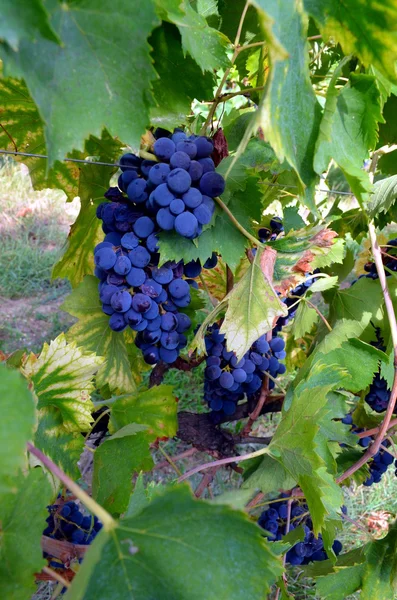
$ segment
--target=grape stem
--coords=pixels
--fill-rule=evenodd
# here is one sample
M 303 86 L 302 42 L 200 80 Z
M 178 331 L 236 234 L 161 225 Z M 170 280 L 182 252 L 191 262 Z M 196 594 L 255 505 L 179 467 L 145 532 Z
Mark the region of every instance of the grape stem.
M 263 244 L 246 230 L 238 221 L 223 201 L 222 201 L 220 197 L 215 197 L 214 199 L 222 209 L 228 216 L 237 229 L 249 240 L 256 246 L 263 247 Z
M 139 156 L 144 159 L 153 161 L 158 162 L 159 162 L 156 156 L 155 155 L 144 150 L 140 150 L 139 152 Z
M 206 120 L 202 128 L 201 127 L 200 135 L 205 135 L 207 128 L 212 122 L 216 109 L 220 101 L 220 98 L 222 94 L 223 87 L 230 73 L 232 67 L 238 55 L 241 50 L 239 45 L 242 29 L 246 14 L 251 3 L 250 0 L 247 0 L 241 15 L 234 43 L 234 52 L 231 61 L 230 66 L 226 68 L 224 74 L 218 87 L 215 94 L 213 102 Z
M 109 531 L 115 528 L 117 523 L 107 511 L 102 507 L 82 489 L 69 477 L 49 458 L 29 442 L 27 442 L 27 451 L 32 454 L 57 478 L 85 505 L 88 510 L 98 517 L 98 518 L 102 523 L 105 530 Z
M 64 587 L 69 588 L 70 586 L 70 582 L 63 577 L 57 572 L 47 566 L 44 566 L 41 571 L 52 578 L 52 580 L 56 581 L 64 586 Z
M 164 449 L 160 446 L 162 445 L 158 445 L 158 448 L 161 453 L 162 453 L 166 460 L 169 464 L 174 470 L 177 474 L 179 476 L 183 475 L 182 474 L 182 473 L 173 460 Z

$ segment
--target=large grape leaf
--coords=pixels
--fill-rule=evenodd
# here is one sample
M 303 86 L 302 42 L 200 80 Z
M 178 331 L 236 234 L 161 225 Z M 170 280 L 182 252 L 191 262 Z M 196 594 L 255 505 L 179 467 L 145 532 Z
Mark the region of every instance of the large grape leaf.
M 267 272 L 265 262 L 269 253 L 258 249 L 254 260 L 250 267 L 228 295 L 228 305 L 224 321 L 220 331 L 225 334 L 228 350 L 233 350 L 239 359 L 245 354 L 253 343 L 262 335 L 272 330 L 276 318 L 280 316 L 286 316 L 288 311 L 285 305 L 280 300 L 272 285 L 271 272 Z
M 0 118 L 0 144 L 2 149 L 46 155 L 46 148 L 44 136 L 44 124 L 24 82 L 14 78 L 0 78 L 0 103 L 1 107 Z M 35 189 L 52 188 L 59 188 L 64 190 L 69 200 L 78 195 L 78 185 L 79 169 L 74 163 L 57 161 L 49 171 L 47 159 L 19 156 L 15 156 L 15 160 L 27 165 Z M 69 157 L 84 158 L 83 153 L 73 152 Z
M 328 447 L 328 430 L 333 418 L 340 416 L 337 412 L 338 406 L 328 401 L 328 394 L 342 383 L 348 372 L 335 364 L 330 369 L 319 361 L 311 370 L 308 377 L 297 385 L 290 400 L 283 408 L 282 419 L 268 448 L 270 455 L 281 463 L 288 472 L 300 485 L 307 501 L 313 522 L 314 531 L 317 535 L 321 530 L 327 544 L 330 545 L 335 534 L 335 527 L 339 520 L 340 508 L 343 503 L 343 494 L 334 479 L 336 472 L 336 463 Z M 343 430 L 340 435 L 345 435 Z
M 159 23 L 152 0 L 143 3 L 137 0 L 126 3 L 122 0 L 81 0 L 71 3 L 60 3 L 56 0 L 47 0 L 46 7 L 51 16 L 50 23 L 63 42 L 62 47 L 41 38 L 34 43 L 21 39 L 18 54 L 5 45 L 0 49 L 0 54 L 4 62 L 6 73 L 24 79 L 45 123 L 45 134 L 50 166 L 56 159 L 60 160 L 72 149 L 83 150 L 85 140 L 90 134 L 100 137 L 103 127 L 133 147 L 139 147 L 140 137 L 149 123 L 149 109 L 153 102 L 150 89 L 156 75 L 150 57 L 150 49 L 147 39 L 153 28 Z
M 175 24 L 178 28 L 181 35 L 183 51 L 189 53 L 203 71 L 210 71 L 229 66 L 230 62 L 226 51 L 230 43 L 228 39 L 224 34 L 209 26 L 205 18 L 200 14 L 195 11 L 188 0 L 156 0 L 158 11 L 161 18 Z
M 397 40 L 395 34 L 397 26 L 397 7 L 394 0 L 389 0 L 379 3 L 374 0 L 323 0 L 304 0 L 305 10 L 316 20 L 325 39 L 331 38 L 341 44 L 345 54 L 356 54 L 366 66 L 372 64 L 391 80 L 395 80 L 396 76 L 395 65 L 395 58 L 397 50 Z
M 96 217 L 96 208 L 101 202 L 105 201 L 104 194 L 108 188 L 111 175 L 115 172 L 116 167 L 86 165 L 81 166 L 80 173 L 78 191 L 81 203 L 80 211 L 76 221 L 71 227 L 65 252 L 53 269 L 52 277 L 67 277 L 74 288 L 82 281 L 85 275 L 93 274 L 94 269 L 93 250 L 96 244 L 103 240 L 104 234 L 101 226 L 102 222 Z M 104 131 L 100 139 L 90 136 L 85 145 L 86 155 L 95 156 L 98 161 L 113 163 L 118 161 L 120 150 L 120 143 Z
M 160 437 L 172 437 L 176 435 L 177 429 L 177 405 L 172 386 L 160 385 L 138 394 L 122 396 L 111 403 L 111 431 L 116 430 L 116 435 L 132 425 L 134 434 L 120 438 L 114 436 L 103 444 L 96 450 L 94 459 L 93 492 L 95 498 L 108 510 L 114 514 L 119 514 L 125 511 L 127 507 L 132 488 L 132 475 L 141 470 L 150 470 L 153 466 L 153 462 L 150 452 L 150 444 Z
M 372 217 L 382 212 L 387 213 L 394 203 L 397 198 L 397 175 L 392 176 L 379 181 L 374 184 L 374 190 L 368 206 L 368 214 Z
M 34 574 L 39 572 L 46 564 L 40 544 L 47 514 L 46 506 L 51 499 L 52 490 L 46 476 L 41 468 L 35 468 L 29 472 L 27 476 L 20 475 L 13 480 L 13 492 L 1 496 L 0 507 L 1 534 L 0 551 L 0 586 L 2 598 L 9 600 L 25 600 L 33 595 L 36 589 Z
M 331 159 L 335 161 L 343 172 L 355 195 L 361 198 L 363 193 L 371 192 L 371 185 L 368 173 L 362 169 L 364 160 L 368 157 L 370 149 L 375 147 L 377 139 L 378 122 L 382 120 L 379 89 L 374 76 L 361 74 L 357 75 L 352 74 L 350 84 L 345 86 L 338 96 L 335 87 L 337 76 L 334 77 L 327 92 L 327 97 L 321 129 L 316 145 L 316 151 L 314 161 L 314 168 L 319 175 L 326 170 Z
M 24 381 L 19 372 L 0 363 L 0 404 L 2 416 L 0 420 L 0 452 L 1 456 L 0 467 L 0 492 L 8 490 L 11 484 L 10 480 L 26 462 L 26 454 L 25 449 L 27 441 L 31 438 L 35 419 L 35 408 L 33 396 L 29 390 L 26 381 Z
M 49 457 L 68 475 L 74 479 L 80 478 L 80 472 L 77 464 L 79 460 L 85 444 L 85 440 L 81 432 L 71 431 L 64 425 L 61 412 L 57 409 L 51 406 L 40 409 L 37 414 L 38 425 L 34 435 L 34 445 Z
M 95 452 L 92 485 L 93 496 L 106 510 L 115 515 L 119 515 L 126 510 L 132 489 L 132 478 L 133 474 L 142 470 L 147 471 L 153 467 L 153 462 L 150 452 L 148 438 L 145 431 L 138 431 L 134 434 L 116 439 L 109 439 L 99 446 Z
M 153 82 L 153 94 L 157 104 L 150 112 L 152 123 L 169 129 L 184 124 L 190 112 L 191 103 L 195 98 L 199 100 L 210 100 L 213 96 L 214 76 L 210 73 L 203 74 L 198 66 L 190 56 L 184 56 L 181 46 L 181 37 L 175 26 L 164 22 L 161 27 L 155 29 L 149 41 L 153 49 L 154 66 L 160 78 Z M 183 77 L 175 77 L 175 73 L 183 73 Z
M 101 531 L 86 556 L 84 562 L 64 600 L 104 600 L 108 597 L 139 600 L 158 597 L 162 600 L 196 600 L 222 598 L 230 600 L 264 600 L 271 586 L 282 571 L 281 559 L 272 554 L 269 544 L 261 534 L 261 530 L 241 512 L 235 511 L 224 505 L 216 505 L 193 499 L 187 486 L 172 487 L 155 496 L 149 505 L 136 515 L 121 520 L 113 531 Z M 249 572 L 249 576 L 241 586 L 240 573 Z
M 97 356 L 101 356 L 105 359 L 98 371 L 96 377 L 96 383 L 99 388 L 107 384 L 111 390 L 117 390 L 121 392 L 132 392 L 136 390 L 136 385 L 132 376 L 128 353 L 124 334 L 112 331 L 109 326 L 109 317 L 102 312 L 98 294 L 97 278 L 90 276 L 86 276 L 81 284 L 66 298 L 62 308 L 79 319 L 66 334 L 68 340 L 73 340 L 84 350 L 94 352 Z
M 7 42 L 17 52 L 20 41 L 24 39 L 29 39 L 33 43 L 42 37 L 54 42 L 60 43 L 59 38 L 48 22 L 48 16 L 43 6 L 42 0 L 30 0 L 22 7 L 12 0 L 0 0 L 0 12 L 2 16 L 0 23 L 0 40 Z
M 23 365 L 22 371 L 33 383 L 35 393 L 38 398 L 38 408 L 53 407 L 59 410 L 66 431 L 88 431 L 92 420 L 93 404 L 90 397 L 90 393 L 94 390 L 93 377 L 104 360 L 92 352 L 85 351 L 77 346 L 76 341 L 67 342 L 63 333 L 49 344 L 45 343 L 39 356 L 30 353 Z
M 293 0 L 255 0 L 254 3 L 261 12 L 264 27 L 269 47 L 270 72 L 260 109 L 260 123 L 267 138 L 281 163 L 285 158 L 295 170 L 299 178 L 300 192 L 305 195 L 305 202 L 312 210 L 316 211 L 313 195 L 313 190 L 318 178 L 313 168 L 314 145 L 318 135 L 321 110 L 311 85 L 308 65 L 307 20 L 300 6 Z

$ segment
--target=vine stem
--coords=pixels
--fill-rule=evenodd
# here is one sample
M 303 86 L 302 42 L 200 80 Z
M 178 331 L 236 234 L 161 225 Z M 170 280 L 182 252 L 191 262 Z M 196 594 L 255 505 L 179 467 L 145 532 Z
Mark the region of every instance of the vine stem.
M 158 448 L 161 453 L 162 453 L 166 460 L 173 469 L 174 469 L 178 476 L 180 476 L 183 474 L 182 473 L 175 463 L 165 450 L 159 444 Z
M 262 248 L 263 244 L 246 230 L 238 221 L 234 216 L 230 210 L 223 201 L 222 201 L 220 197 L 215 197 L 214 199 L 222 209 L 228 216 L 237 229 L 249 240 L 256 246 L 261 246 Z
M 28 441 L 27 446 L 27 450 L 32 454 L 57 478 L 85 505 L 88 510 L 98 517 L 101 521 L 105 530 L 109 531 L 113 529 L 117 524 L 111 515 L 92 498 L 58 467 L 55 463 L 32 444 Z
M 382 259 L 381 250 L 377 241 L 375 227 L 372 220 L 369 224 L 369 233 L 373 255 L 383 295 L 391 333 L 393 343 L 394 361 L 394 376 L 392 388 L 388 405 L 384 418 L 379 428 L 374 441 L 361 458 L 341 475 L 336 481 L 339 483 L 348 478 L 378 452 L 389 428 L 397 401 L 397 322 L 389 290 L 387 284 L 385 271 Z
M 314 309 L 324 323 L 327 328 L 330 332 L 332 332 L 332 328 L 331 326 L 325 317 L 317 307 L 307 299 L 305 297 L 304 301 L 313 309 Z
M 251 3 L 247 0 L 241 15 L 234 43 L 234 52 L 232 57 L 230 66 L 226 69 L 219 85 L 216 91 L 213 102 L 206 120 L 202 128 L 201 127 L 200 135 L 205 135 L 207 128 L 212 122 L 216 109 L 219 103 L 222 92 L 223 87 L 230 73 L 232 67 L 240 51 L 239 45 L 242 29 L 246 14 Z
M 264 448 L 254 452 L 232 457 L 217 460 L 200 465 L 188 471 L 178 478 L 177 482 L 181 482 L 195 474 L 202 471 L 210 468 L 243 461 L 252 458 L 263 455 L 263 454 L 267 453 L 267 448 Z

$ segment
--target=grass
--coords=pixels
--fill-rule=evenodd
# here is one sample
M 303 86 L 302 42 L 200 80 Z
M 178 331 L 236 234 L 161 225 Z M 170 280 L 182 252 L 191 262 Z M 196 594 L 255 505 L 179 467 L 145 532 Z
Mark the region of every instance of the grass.
M 46 189 L 41 191 L 33 190 L 28 172 L 25 167 L 9 159 L 0 162 L 0 348 L 6 354 L 23 347 L 38 353 L 43 342 L 54 338 L 63 330 L 68 328 L 72 321 L 59 308 L 63 298 L 71 289 L 67 280 L 51 280 L 51 271 L 60 256 L 68 235 L 69 227 L 76 217 L 78 208 L 78 200 L 67 204 L 63 191 Z

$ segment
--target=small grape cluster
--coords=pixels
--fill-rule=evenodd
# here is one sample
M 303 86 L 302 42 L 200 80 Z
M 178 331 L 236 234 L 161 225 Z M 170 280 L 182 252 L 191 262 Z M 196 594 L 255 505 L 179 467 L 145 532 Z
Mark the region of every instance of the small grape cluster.
M 292 565 L 302 565 L 317 561 L 322 561 L 328 559 L 321 534 L 316 538 L 313 532 L 313 526 L 307 505 L 298 501 L 293 501 L 291 505 L 290 520 L 289 526 L 287 531 L 288 509 L 288 505 L 287 501 L 279 501 L 269 504 L 268 508 L 262 512 L 257 523 L 266 531 L 266 536 L 269 541 L 278 541 L 290 531 L 302 525 L 305 534 L 304 541 L 296 543 L 286 554 L 286 562 Z M 335 540 L 333 546 L 333 551 L 337 555 L 342 551 L 342 545 L 339 540 Z M 282 494 L 280 498 L 285 498 L 287 494 Z M 346 513 L 346 508 L 342 506 L 342 511 Z
M 217 323 L 208 328 L 205 337 L 205 342 L 207 354 L 206 367 L 204 374 L 204 396 L 212 412 L 212 419 L 219 424 L 223 416 L 230 416 L 235 413 L 238 401 L 243 399 L 245 395 L 249 397 L 259 392 L 266 372 L 273 378 L 285 372 L 285 365 L 280 362 L 286 355 L 284 348 L 285 342 L 281 337 L 273 337 L 269 343 L 265 335 L 261 336 L 252 346 L 242 359 L 238 361 L 235 353 L 227 350 L 226 345 L 225 335 L 221 333 Z M 270 378 L 269 389 L 273 389 L 274 381 Z
M 376 373 L 365 398 L 365 400 L 372 409 L 377 413 L 384 412 L 387 408 L 389 401 L 391 392 L 388 389 L 387 381 L 382 377 L 381 377 L 380 373 Z
M 58 540 L 65 541 L 75 544 L 88 545 L 92 543 L 96 536 L 102 528 L 102 524 L 95 515 L 94 517 L 84 515 L 80 510 L 78 505 L 73 501 L 68 501 L 63 504 L 54 504 L 47 507 L 49 514 L 46 520 L 47 526 L 42 535 Z M 63 568 L 64 566 L 61 560 L 55 558 L 48 555 L 46 556 L 50 561 L 49 565 L 53 568 Z
M 175 230 L 178 234 L 189 239 L 193 239 L 200 235 L 204 225 L 209 224 L 215 209 L 214 197 L 221 195 L 226 187 L 223 177 L 215 171 L 215 166 L 211 156 L 214 149 L 212 141 L 208 137 L 192 135 L 188 137 L 184 131 L 177 129 L 173 134 L 161 130 L 161 137 L 154 142 L 153 151 L 159 162 L 141 159 L 132 154 L 125 154 L 120 161 L 122 173 L 118 181 L 119 189 L 126 193 L 129 201 L 136 206 L 142 206 L 153 219 L 160 230 L 167 231 Z
M 390 442 L 386 439 L 381 446 L 383 446 L 373 457 L 368 463 L 370 474 L 363 484 L 368 487 L 375 483 L 379 483 L 381 480 L 383 475 L 387 470 L 389 466 L 396 462 L 397 467 L 397 462 L 392 454 L 385 449 L 390 446 Z M 354 433 L 361 433 L 363 430 L 355 426 L 352 415 L 348 414 L 342 419 L 342 423 L 349 425 Z M 373 440 L 371 436 L 368 436 L 359 438 L 359 445 L 364 448 L 367 448 Z

